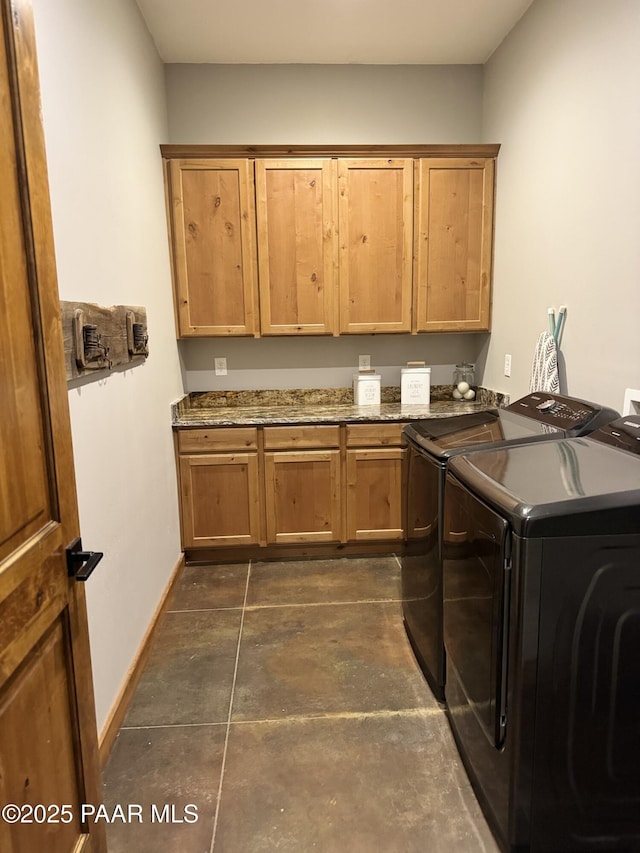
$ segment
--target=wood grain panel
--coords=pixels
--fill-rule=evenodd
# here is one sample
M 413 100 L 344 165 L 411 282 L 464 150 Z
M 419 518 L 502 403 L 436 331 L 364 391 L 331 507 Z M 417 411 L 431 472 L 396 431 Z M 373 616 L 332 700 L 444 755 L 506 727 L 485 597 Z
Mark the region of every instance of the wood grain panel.
M 413 211 L 413 162 L 409 160 L 347 160 L 339 160 L 339 231 L 340 317 L 340 331 L 344 333 L 399 332 L 411 331 Z
M 0 772 L 0 799 L 1 803 L 32 804 L 69 804 L 74 818 L 70 823 L 33 823 L 13 827 L 11 841 L 1 849 L 24 853 L 40 850 L 50 853 L 70 853 L 81 831 L 79 819 L 80 805 L 77 774 L 74 758 L 76 735 L 69 699 L 73 691 L 71 674 L 69 670 L 69 639 L 62 620 L 57 620 L 49 631 L 29 654 L 12 680 L 6 684 L 0 693 L 0 752 L 3 768 L 11 768 L 11 775 Z M 38 791 L 30 789 L 37 779 Z M 30 726 L 24 726 L 24 720 L 30 720 Z
M 491 257 L 492 247 L 494 175 L 493 160 L 453 160 L 421 160 L 417 165 L 416 219 L 417 223 L 415 276 L 416 280 L 416 331 L 487 331 L 490 326 Z
M 161 144 L 160 149 L 164 159 L 203 158 L 219 159 L 226 158 L 261 157 L 288 158 L 341 157 L 354 158 L 371 157 L 400 158 L 455 157 L 493 158 L 498 155 L 500 144 L 456 144 L 348 145 L 258 145 Z
M 182 503 L 183 547 L 217 545 L 254 544 L 260 541 L 259 483 L 257 453 L 238 453 L 179 457 L 179 466 Z
M 177 430 L 177 445 L 179 452 L 185 453 L 256 449 L 258 441 L 257 436 L 257 429 L 253 427 L 232 427 L 228 428 L 220 427 L 221 428 L 188 429 Z
M 315 451 L 311 450 L 295 452 L 265 452 L 265 466 L 267 541 L 272 543 L 341 541 L 340 506 L 340 450 Z
M 255 311 L 256 293 L 255 219 L 253 185 L 253 164 L 246 160 L 203 161 L 177 160 L 170 163 L 171 221 L 171 237 L 173 242 L 174 278 L 180 334 L 184 336 L 197 335 L 253 335 L 257 330 Z
M 402 494 L 404 450 L 400 448 L 387 449 L 369 449 L 347 450 L 346 462 L 347 496 L 347 540 L 403 539 L 403 505 Z
M 0 560 L 18 548 L 51 518 L 51 511 L 44 432 L 41 424 L 49 418 L 42 406 L 39 387 L 38 361 L 33 330 L 38 324 L 32 310 L 27 267 L 27 247 L 24 240 L 21 213 L 21 197 L 15 158 L 7 156 L 0 158 L 0 295 L 3 308 L 0 315 L 0 445 L 4 451 L 0 456 Z M 5 75 L 0 81 L 0 149 L 10 153 L 14 146 L 8 82 Z
M 290 449 L 319 447 L 330 448 L 340 446 L 340 427 L 336 425 L 311 425 L 305 426 L 264 427 L 264 449 Z
M 337 287 L 337 226 L 335 213 L 336 169 L 335 160 L 257 160 L 255 164 L 256 203 L 259 268 L 259 285 L 262 334 L 331 334 L 335 329 L 334 307 Z
M 346 424 L 346 442 L 348 447 L 400 446 L 403 442 L 403 431 L 405 423 L 391 423 L 351 424 Z

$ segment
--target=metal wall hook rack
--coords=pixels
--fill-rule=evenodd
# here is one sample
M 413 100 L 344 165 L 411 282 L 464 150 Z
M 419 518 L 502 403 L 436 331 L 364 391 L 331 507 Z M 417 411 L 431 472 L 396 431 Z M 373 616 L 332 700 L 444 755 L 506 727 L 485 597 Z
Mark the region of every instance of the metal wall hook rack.
M 149 336 L 145 324 L 140 322 L 136 322 L 134 313 L 128 310 L 126 314 L 127 336 L 127 345 L 130 356 L 142 355 L 145 359 L 149 356 L 148 344 Z
M 117 305 L 106 307 L 93 303 L 61 301 L 61 308 L 66 376 L 68 381 L 83 378 L 91 381 L 103 379 L 105 375 L 104 371 L 136 367 L 145 363 L 149 355 L 149 339 L 146 310 L 143 306 L 127 305 Z
M 77 309 L 74 314 L 73 331 L 75 358 L 78 368 L 84 370 L 91 370 L 110 369 L 112 365 L 109 355 L 109 347 L 104 344 L 96 324 L 86 323 L 83 309 Z

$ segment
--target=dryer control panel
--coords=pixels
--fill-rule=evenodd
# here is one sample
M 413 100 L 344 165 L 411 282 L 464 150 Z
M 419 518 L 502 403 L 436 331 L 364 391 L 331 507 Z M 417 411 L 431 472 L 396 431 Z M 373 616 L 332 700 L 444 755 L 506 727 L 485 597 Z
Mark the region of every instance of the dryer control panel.
M 506 409 L 546 424 L 550 427 L 563 432 L 568 436 L 576 436 L 588 434 L 618 418 L 619 414 L 613 410 L 597 404 L 570 397 L 544 392 L 533 392 L 510 405 Z
M 592 439 L 605 443 L 636 454 L 640 454 L 640 415 L 630 415 L 614 421 L 606 426 L 599 429 L 591 436 Z

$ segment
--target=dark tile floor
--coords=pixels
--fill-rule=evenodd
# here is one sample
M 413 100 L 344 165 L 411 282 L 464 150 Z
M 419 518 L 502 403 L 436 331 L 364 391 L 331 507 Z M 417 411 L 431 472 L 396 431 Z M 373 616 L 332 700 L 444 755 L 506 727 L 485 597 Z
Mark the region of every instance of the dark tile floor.
M 494 853 L 498 849 L 483 818 L 455 749 L 444 713 L 436 703 L 415 662 L 402 625 L 398 560 L 392 557 L 300 561 L 186 568 L 159 628 L 152 652 L 105 770 L 103 795 L 110 814 L 116 804 L 140 806 L 128 822 L 114 822 L 108 826 L 109 853 L 259 853 L 263 851 L 342 853 Z

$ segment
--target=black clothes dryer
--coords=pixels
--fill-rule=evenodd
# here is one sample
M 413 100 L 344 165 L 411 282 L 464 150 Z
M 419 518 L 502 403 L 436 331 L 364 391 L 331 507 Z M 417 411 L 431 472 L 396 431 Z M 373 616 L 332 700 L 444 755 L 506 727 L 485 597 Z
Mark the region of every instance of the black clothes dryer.
M 444 702 L 445 665 L 442 631 L 442 511 L 447 463 L 452 458 L 473 448 L 515 445 L 588 433 L 618 417 L 618 413 L 610 409 L 580 400 L 542 392 L 537 392 L 526 396 L 504 409 L 436 418 L 412 423 L 403 429 L 408 447 L 408 472 L 406 490 L 407 533 L 401 569 L 404 624 L 414 653 L 437 699 Z
M 640 454 L 640 418 L 621 419 L 591 436 L 480 451 L 451 460 L 446 478 L 444 518 L 444 637 L 447 659 L 446 707 L 455 740 L 481 805 L 503 850 L 521 853 L 577 853 L 583 851 L 640 851 Z

